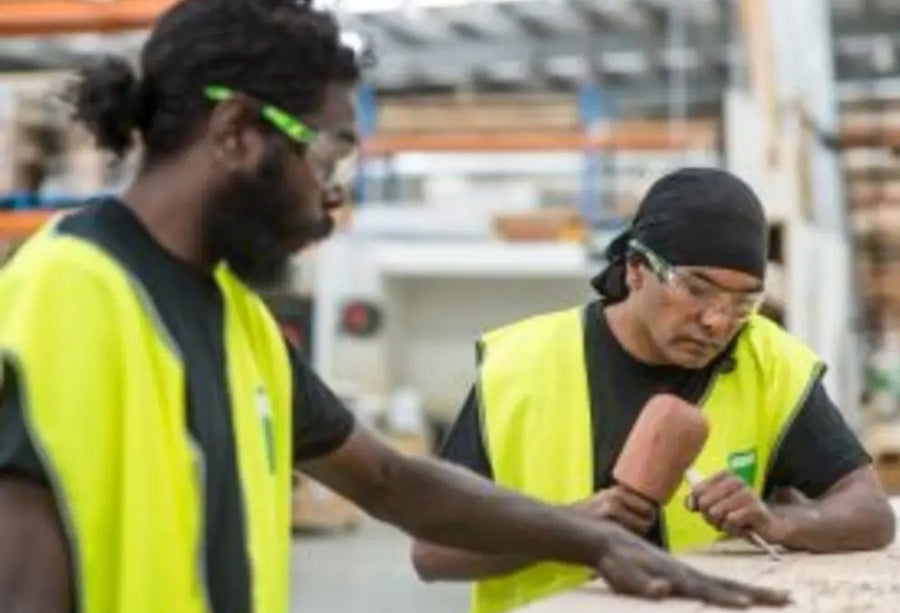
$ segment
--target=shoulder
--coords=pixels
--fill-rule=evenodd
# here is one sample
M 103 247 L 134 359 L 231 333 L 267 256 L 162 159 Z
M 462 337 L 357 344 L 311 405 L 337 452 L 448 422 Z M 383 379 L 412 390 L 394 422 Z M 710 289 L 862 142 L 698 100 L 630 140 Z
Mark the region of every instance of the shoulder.
M 0 273 L 0 292 L 25 298 L 35 293 L 61 293 L 83 292 L 87 295 L 108 294 L 116 285 L 127 282 L 127 276 L 109 255 L 100 248 L 89 241 L 57 231 L 57 224 L 64 219 L 58 217 L 25 243 Z
M 754 315 L 746 323 L 737 340 L 736 351 L 739 357 L 752 360 L 756 366 L 763 369 L 786 363 L 805 364 L 819 362 L 818 357 L 812 349 L 804 342 L 773 321 L 761 315 Z
M 17 251 L 14 257 L 0 272 L 0 336 L 4 353 L 32 362 L 30 368 L 47 369 L 49 360 L 59 363 L 60 348 L 78 348 L 76 354 L 87 359 L 86 354 L 104 351 L 113 343 L 121 342 L 123 324 L 135 297 L 128 276 L 104 251 L 87 241 L 55 232 L 53 225 L 44 228 Z
M 523 341 L 529 341 L 533 347 L 533 342 L 542 338 L 551 339 L 567 332 L 583 330 L 584 306 L 579 306 L 571 308 L 529 316 L 488 331 L 481 338 L 481 345 L 521 345 Z
M 734 354 L 737 372 L 740 379 L 764 392 L 767 406 L 774 411 L 777 406 L 792 412 L 809 393 L 812 386 L 821 376 L 825 369 L 825 365 L 814 351 L 805 343 L 774 322 L 761 316 L 754 316 L 747 324 L 739 337 Z

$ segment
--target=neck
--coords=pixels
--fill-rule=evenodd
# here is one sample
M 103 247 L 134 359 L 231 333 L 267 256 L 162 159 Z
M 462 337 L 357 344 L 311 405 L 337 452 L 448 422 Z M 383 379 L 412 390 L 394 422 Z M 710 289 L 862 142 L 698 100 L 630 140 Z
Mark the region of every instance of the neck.
M 194 167 L 183 159 L 159 163 L 143 170 L 123 194 L 122 200 L 142 222 L 148 231 L 159 244 L 174 256 L 188 264 L 203 269 L 210 269 L 213 264 L 206 259 L 204 251 L 203 230 L 204 207 L 197 204 L 203 202 L 202 193 L 197 187 L 203 181 L 197 181 L 197 177 L 191 178 L 186 170 Z
M 628 299 L 605 308 L 603 314 L 613 335 L 626 352 L 638 361 L 650 365 L 664 365 L 668 364 L 664 357 L 655 344 L 646 328 L 635 314 L 630 297 Z

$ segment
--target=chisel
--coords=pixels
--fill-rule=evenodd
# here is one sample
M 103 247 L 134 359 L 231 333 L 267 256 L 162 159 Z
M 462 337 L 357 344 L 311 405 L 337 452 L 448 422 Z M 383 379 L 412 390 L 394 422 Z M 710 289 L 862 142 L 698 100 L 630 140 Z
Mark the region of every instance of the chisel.
M 775 547 L 753 531 L 749 531 L 748 535 L 751 541 L 761 549 L 767 553 L 772 560 L 780 561 L 781 557 Z M 700 485 L 704 481 L 701 476 L 695 469 L 688 469 L 685 473 L 685 478 L 687 482 L 692 489 Z

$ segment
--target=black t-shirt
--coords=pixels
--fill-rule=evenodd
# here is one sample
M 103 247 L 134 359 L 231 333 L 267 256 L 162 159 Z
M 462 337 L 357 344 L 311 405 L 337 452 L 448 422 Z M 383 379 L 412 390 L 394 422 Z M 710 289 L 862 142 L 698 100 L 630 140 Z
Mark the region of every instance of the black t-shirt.
M 186 375 L 187 427 L 204 452 L 207 474 L 205 500 L 206 577 L 214 613 L 244 613 L 250 610 L 250 582 L 242 507 L 225 364 L 223 299 L 213 277 L 188 266 L 160 247 L 131 211 L 114 200 L 99 200 L 62 220 L 58 231 L 95 243 L 120 263 L 145 289 L 183 356 Z M 287 342 L 294 378 L 293 414 L 293 460 L 306 460 L 326 454 L 341 446 L 353 428 L 354 418 L 351 414 Z M 15 373 L 5 364 L 0 415 L 0 471 L 23 475 L 47 484 L 47 478 L 23 421 Z
M 670 366 L 653 366 L 640 362 L 627 353 L 610 330 L 600 300 L 585 307 L 585 354 L 592 416 L 594 449 L 594 486 L 596 491 L 612 486 L 611 471 L 640 410 L 653 394 L 664 390 L 696 403 L 700 400 L 718 364 L 714 363 L 703 369 L 686 369 Z M 805 403 L 798 411 L 775 453 L 765 484 L 765 498 L 778 487 L 793 487 L 810 497 L 818 497 L 849 472 L 870 462 L 870 458 L 829 397 L 821 381 L 816 381 Z M 441 450 L 442 458 L 466 467 L 488 478 L 492 478 L 491 465 L 483 442 L 477 393 L 473 387 Z M 662 545 L 660 529 L 658 522 L 646 537 L 652 542 Z

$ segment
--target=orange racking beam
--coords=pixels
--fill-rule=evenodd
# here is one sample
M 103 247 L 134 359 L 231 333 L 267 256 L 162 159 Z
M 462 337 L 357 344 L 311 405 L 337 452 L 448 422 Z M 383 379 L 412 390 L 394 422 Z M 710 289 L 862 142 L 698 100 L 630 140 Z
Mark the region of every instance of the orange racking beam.
M 714 137 L 709 133 L 681 136 L 673 135 L 664 130 L 623 130 L 589 137 L 580 132 L 561 132 L 455 133 L 377 133 L 364 141 L 364 151 L 369 155 L 381 155 L 405 151 L 480 152 L 541 151 L 575 151 L 590 147 L 613 150 L 668 150 L 713 145 Z
M 57 210 L 45 210 L 0 211 L 0 240 L 18 239 L 25 238 L 34 233 L 54 215 L 60 212 Z
M 112 32 L 148 28 L 161 13 L 177 1 L 175 0 L 0 0 L 0 36 L 30 36 L 88 32 Z

